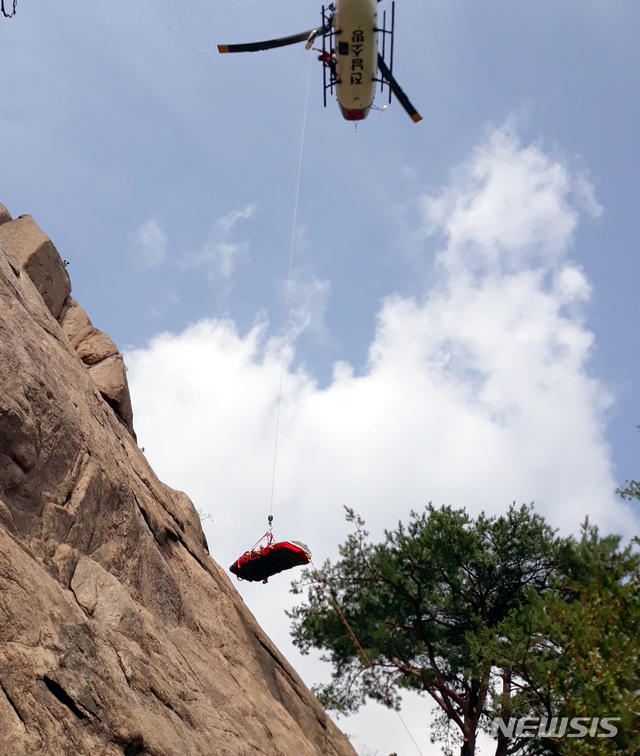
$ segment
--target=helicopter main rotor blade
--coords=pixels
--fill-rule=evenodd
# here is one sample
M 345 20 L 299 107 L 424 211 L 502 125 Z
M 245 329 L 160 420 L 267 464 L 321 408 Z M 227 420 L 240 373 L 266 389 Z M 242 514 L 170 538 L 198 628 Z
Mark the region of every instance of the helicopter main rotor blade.
M 220 53 L 229 53 L 250 52 L 273 49 L 276 48 L 308 41 L 311 37 L 327 34 L 330 30 L 329 26 L 319 28 L 310 30 L 286 37 L 258 42 L 242 44 L 218 45 L 218 49 Z
M 402 106 L 415 123 L 419 122 L 423 119 L 417 111 L 411 103 L 406 95 L 392 74 L 381 55 L 379 53 L 378 58 L 378 66 L 383 78 L 387 83 Z

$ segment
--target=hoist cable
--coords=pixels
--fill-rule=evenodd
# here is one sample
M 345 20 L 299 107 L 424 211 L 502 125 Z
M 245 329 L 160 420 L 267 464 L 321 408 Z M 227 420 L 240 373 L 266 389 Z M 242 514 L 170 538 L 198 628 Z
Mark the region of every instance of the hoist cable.
M 390 696 L 379 677 L 363 646 L 362 646 L 346 618 L 330 588 L 325 578 L 312 561 L 310 563 L 318 580 L 323 586 L 328 597 L 340 619 L 344 625 L 354 644 L 357 650 L 370 670 L 388 706 L 394 710 L 418 752 L 422 756 L 423 756 L 421 749 L 413 736 L 402 716 L 397 705 Z
M 282 392 L 286 350 L 289 339 L 289 306 L 297 224 L 297 219 L 307 118 L 312 64 L 312 58 L 309 68 L 298 167 L 288 270 L 287 278 L 284 311 L 285 335 L 281 352 L 281 360 L 276 418 L 272 477 L 269 516 L 269 529 L 263 538 L 268 537 L 272 538 L 271 531 L 273 516 L 273 508 L 275 489 Z M 394 710 L 418 752 L 422 756 L 422 752 L 400 712 L 397 706 L 384 687 L 373 665 L 346 618 L 335 598 L 331 592 L 326 581 L 313 562 L 310 561 L 318 579 L 322 584 L 335 610 L 348 632 L 356 648 L 369 668 L 381 691 L 387 703 Z
M 285 358 L 285 354 L 289 338 L 289 305 L 297 223 L 298 208 L 304 147 L 312 66 L 313 59 L 311 57 L 309 69 L 300 147 L 294 208 L 288 271 L 287 277 L 283 320 L 285 327 L 285 335 L 281 352 L 281 361 L 276 419 L 272 478 L 269 517 L 270 524 L 273 518 L 273 507 L 275 488 L 280 418 Z

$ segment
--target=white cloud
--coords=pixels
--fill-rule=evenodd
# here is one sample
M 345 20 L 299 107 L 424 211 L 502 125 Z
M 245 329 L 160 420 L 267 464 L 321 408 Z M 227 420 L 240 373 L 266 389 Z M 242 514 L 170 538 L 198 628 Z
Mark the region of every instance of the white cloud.
M 217 221 L 216 226 L 219 233 L 223 236 L 229 234 L 238 221 L 242 219 L 247 219 L 251 217 L 255 214 L 256 206 L 250 204 L 243 210 L 239 210 L 233 211 L 226 215 L 221 217 Z
M 167 259 L 167 237 L 162 226 L 161 221 L 158 217 L 154 216 L 141 225 L 136 234 L 136 240 L 141 250 L 144 264 L 148 267 L 158 267 L 165 263 Z
M 438 257 L 439 285 L 418 298 L 388 295 L 379 312 L 367 365 L 358 373 L 347 363 L 336 364 L 331 384 L 322 390 L 305 368 L 293 369 L 293 348 L 286 346 L 274 504 L 276 534 L 309 542 L 320 563 L 344 538 L 343 505 L 352 506 L 366 518 L 374 537 L 429 501 L 466 507 L 473 514 L 503 512 L 510 503 L 532 501 L 554 526 L 575 530 L 586 514 L 604 530 L 629 533 L 635 524 L 630 508 L 615 498 L 609 450 L 604 437 L 605 413 L 612 400 L 606 388 L 587 371 L 593 340 L 581 313 L 590 296 L 590 285 L 580 267 L 566 259 L 582 209 L 597 215 L 594 194 L 585 193 L 585 180 L 542 152 L 540 144 L 522 146 L 509 126 L 494 131 L 436 197 L 423 197 L 424 223 L 447 241 Z M 213 556 L 225 567 L 254 542 L 266 525 L 271 489 L 282 340 L 268 336 L 268 324 L 263 319 L 246 335 L 239 334 L 231 321 L 205 320 L 179 334 L 160 334 L 145 348 L 127 354 L 137 433 L 159 475 L 169 484 L 187 490 L 197 506 L 213 512 L 213 524 L 206 523 Z M 272 580 L 267 593 L 254 585 L 240 587 L 257 616 L 310 682 L 326 674 L 315 660 L 297 657 L 288 641 L 287 620 L 271 606 L 289 604 L 286 578 Z M 410 704 L 411 727 L 427 753 L 438 753 L 428 743 L 425 712 L 431 708 Z M 368 746 L 384 749 L 399 743 L 396 731 L 393 742 L 380 730 Z M 371 715 L 346 722 L 351 733 L 356 722 L 371 733 Z M 593 204 L 587 205 L 578 198 L 591 195 Z
M 290 289 L 287 297 L 289 306 L 289 333 L 291 337 L 295 338 L 307 329 L 311 330 L 324 342 L 330 341 L 329 333 L 324 317 L 329 301 L 331 290 L 330 281 L 314 278 L 310 280 L 303 280 L 298 278 L 284 284 Z
M 242 210 L 235 210 L 217 219 L 204 245 L 197 253 L 187 257 L 182 262 L 182 266 L 188 269 L 206 269 L 210 279 L 221 279 L 228 281 L 234 273 L 239 254 L 247 250 L 249 245 L 247 241 L 239 242 L 231 242 L 232 231 L 239 220 L 251 218 L 255 214 L 256 206 L 251 204 Z
M 511 122 L 506 125 L 493 131 L 485 142 L 476 149 L 471 160 L 454 170 L 451 182 L 437 197 L 424 197 L 424 211 L 431 231 L 440 230 L 449 238 L 449 246 L 439 259 L 453 273 L 456 266 L 467 266 L 477 270 L 507 271 L 540 262 L 552 266 L 571 246 L 579 209 L 584 209 L 595 218 L 603 211 L 595 199 L 593 188 L 582 174 L 571 176 L 566 166 L 545 154 L 537 142 L 523 148 Z
M 179 296 L 173 291 L 167 288 L 165 291 L 159 293 L 159 294 L 151 309 L 151 315 L 155 320 L 165 316 L 168 311 L 180 302 Z
M 333 343 L 325 319 L 325 315 L 331 295 L 331 282 L 327 279 L 323 280 L 317 277 L 312 260 L 308 254 L 310 246 L 307 226 L 303 223 L 296 223 L 291 252 L 289 278 L 282 283 L 281 298 L 284 304 L 283 318 L 286 322 L 285 330 L 289 338 L 295 339 L 308 329 L 324 344 Z

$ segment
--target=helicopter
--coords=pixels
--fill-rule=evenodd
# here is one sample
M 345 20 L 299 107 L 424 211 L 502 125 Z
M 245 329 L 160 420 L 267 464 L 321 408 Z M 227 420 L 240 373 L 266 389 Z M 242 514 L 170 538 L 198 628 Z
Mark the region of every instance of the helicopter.
M 252 52 L 272 49 L 304 42 L 307 50 L 312 48 L 320 53 L 319 58 L 323 65 L 324 106 L 327 107 L 327 93 L 336 93 L 338 104 L 345 120 L 358 122 L 366 118 L 372 108 L 382 110 L 387 108 L 377 108 L 373 103 L 378 83 L 382 93 L 387 85 L 390 104 L 393 94 L 414 122 L 418 122 L 423 119 L 411 103 L 393 75 L 394 32 L 395 20 L 395 1 L 392 2 L 390 29 L 386 29 L 387 15 L 384 10 L 382 27 L 377 26 L 377 0 L 338 0 L 328 6 L 322 6 L 322 26 L 289 36 L 260 42 L 241 44 L 217 45 L 220 53 Z M 322 48 L 312 47 L 319 37 L 322 41 Z M 379 35 L 383 38 L 380 52 Z M 387 49 L 390 57 L 387 62 Z

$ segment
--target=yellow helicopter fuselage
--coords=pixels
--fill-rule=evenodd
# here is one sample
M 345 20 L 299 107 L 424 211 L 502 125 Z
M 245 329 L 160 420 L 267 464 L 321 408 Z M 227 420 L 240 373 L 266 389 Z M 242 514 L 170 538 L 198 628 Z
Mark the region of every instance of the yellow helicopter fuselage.
M 337 0 L 333 23 L 335 37 L 336 85 L 338 103 L 345 119 L 355 121 L 364 119 L 372 106 L 375 94 L 378 57 L 377 0 Z

